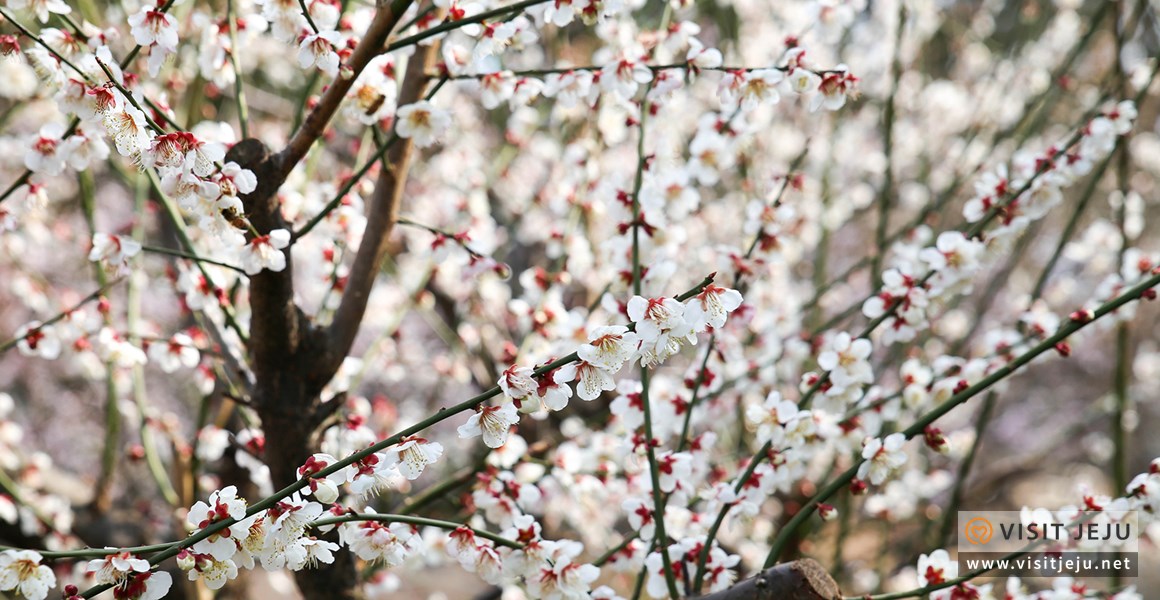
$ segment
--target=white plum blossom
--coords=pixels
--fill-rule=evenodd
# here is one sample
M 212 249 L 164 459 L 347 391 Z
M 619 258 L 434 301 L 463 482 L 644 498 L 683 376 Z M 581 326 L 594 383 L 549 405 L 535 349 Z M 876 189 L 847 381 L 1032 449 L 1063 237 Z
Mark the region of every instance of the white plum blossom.
M 506 442 L 511 427 L 519 422 L 519 415 L 513 403 L 505 403 L 499 406 L 487 406 L 481 407 L 462 425 L 457 430 L 460 438 L 468 438 L 482 435 L 485 445 L 491 448 L 499 448 Z
M 92 242 L 92 247 L 89 254 L 89 260 L 95 262 L 101 262 L 108 273 L 118 275 L 123 275 L 129 272 L 129 259 L 140 253 L 142 246 L 139 242 L 127 237 L 98 232 L 93 235 Z
M 150 134 L 146 115 L 123 98 L 117 102 L 116 107 L 104 112 L 102 122 L 107 132 L 113 138 L 117 152 L 123 156 L 135 158 L 150 145 Z
M 695 343 L 695 333 L 692 327 L 685 319 L 685 306 L 673 298 L 647 298 L 635 296 L 628 301 L 627 308 L 628 317 L 636 323 L 636 332 L 642 340 L 640 353 L 642 366 L 662 362 L 678 352 L 684 342 Z
M 131 27 L 131 34 L 138 45 L 147 46 L 157 44 L 170 51 L 175 51 L 178 43 L 177 21 L 173 16 L 161 11 L 155 6 L 145 5 L 127 19 Z
M 830 378 L 834 385 L 843 389 L 862 384 L 868 384 L 873 382 L 873 374 L 868 359 L 872 351 L 871 342 L 865 338 L 853 339 L 847 332 L 842 332 L 833 337 L 826 349 L 818 356 L 818 365 L 830 373 Z
M 63 141 L 61 151 L 66 158 L 67 165 L 78 171 L 85 171 L 93 164 L 102 162 L 108 158 L 110 150 L 102 137 L 90 134 L 85 130 L 79 127 L 74 133 Z
M 448 112 L 435 106 L 427 100 L 422 100 L 415 103 L 400 107 L 396 112 L 396 131 L 399 137 L 412 140 L 416 146 L 422 148 L 430 146 L 440 139 L 451 125 L 451 118 Z
M 42 558 L 40 554 L 31 550 L 14 550 L 10 549 L 0 552 L 0 591 L 17 591 L 22 597 L 32 600 L 42 600 L 47 597 L 48 591 L 56 585 L 56 578 L 51 568 L 41 564 Z
M 873 438 L 867 440 L 862 450 L 863 461 L 858 470 L 858 478 L 869 481 L 872 485 L 879 485 L 906 462 L 907 456 L 903 448 L 907 438 L 901 433 L 895 433 L 888 435 L 885 439 Z
M 45 325 L 38 321 L 33 321 L 19 327 L 15 333 L 15 338 L 19 340 L 17 346 L 20 353 L 26 356 L 35 356 L 49 360 L 53 360 L 60 356 L 62 348 L 61 340 L 58 336 L 55 328 L 50 325 Z
M 547 411 L 559 411 L 565 408 L 573 394 L 572 388 L 568 383 L 572 380 L 565 376 L 572 375 L 558 368 L 540 378 L 535 393 L 523 396 L 520 400 L 512 400 L 521 412 L 532 413 L 542 410 Z M 537 398 L 540 402 L 531 402 L 527 400 L 533 397 Z
M 725 324 L 728 314 L 737 309 L 742 304 L 742 295 L 737 290 L 724 288 L 710 283 L 698 294 L 686 301 L 685 306 L 685 317 L 696 332 L 704 331 L 707 327 L 720 328 Z
M 200 353 L 189 335 L 180 332 L 175 334 L 168 341 L 151 343 L 147 352 L 149 359 L 166 373 L 173 373 L 182 368 L 190 369 L 196 367 L 200 359 Z
M 656 460 L 659 472 L 659 486 L 662 492 L 670 493 L 674 491 L 678 485 L 687 484 L 692 474 L 693 456 L 687 452 L 677 452 L 665 451 L 657 455 Z
M 165 571 L 146 571 L 131 574 L 123 581 L 115 587 L 114 598 L 122 598 L 126 600 L 160 600 L 167 597 L 172 586 L 173 580 L 171 574 Z
M 640 344 L 640 336 L 623 326 L 604 326 L 593 329 L 589 337 L 589 342 L 580 346 L 577 351 L 579 358 L 589 364 L 614 372 L 618 371 L 636 352 Z
M 977 266 L 983 249 L 982 244 L 977 241 L 968 239 L 960 232 L 945 232 L 939 235 L 934 248 L 923 249 L 920 257 L 933 269 L 937 271 L 948 269 L 963 273 L 965 275 L 971 274 Z
M 51 176 L 59 175 L 65 167 L 67 156 L 67 148 L 62 139 L 64 132 L 64 127 L 58 123 L 53 122 L 43 126 L 33 140 L 30 149 L 24 154 L 24 164 L 30 171 Z
M 594 78 L 591 72 L 583 70 L 549 74 L 546 78 L 543 93 L 546 97 L 555 98 L 560 107 L 571 108 L 582 104 L 590 105 L 595 101 L 597 89 L 594 85 Z
M 374 520 L 343 523 L 339 529 L 341 538 L 354 554 L 363 560 L 373 562 L 380 561 L 388 568 L 401 565 L 414 550 L 412 546 L 417 542 L 418 537 L 410 525 L 396 522 L 386 523 Z
M 917 574 L 919 587 L 934 585 L 944 583 L 957 577 L 957 562 L 951 559 L 948 552 L 942 549 L 938 549 L 929 554 L 922 554 L 919 558 L 917 565 Z
M 423 438 L 409 437 L 387 451 L 387 455 L 393 464 L 397 464 L 399 471 L 409 480 L 415 480 L 421 475 L 426 466 L 437 461 L 443 453 L 443 446 L 437 442 L 431 442 Z
M 109 555 L 102 559 L 95 559 L 88 562 L 86 570 L 94 575 L 95 580 L 102 584 L 115 584 L 138 573 L 144 573 L 149 571 L 151 567 L 148 561 L 134 556 L 128 552 L 119 552 Z
M 714 69 L 720 67 L 723 62 L 723 57 L 719 49 L 713 48 L 706 48 L 700 41 L 692 37 L 689 41 L 689 47 L 685 58 L 686 62 L 694 67 L 702 69 Z
M 335 48 L 342 42 L 341 35 L 336 31 L 331 30 L 307 34 L 300 43 L 297 57 L 299 66 L 305 69 L 314 66 L 331 77 L 337 75 L 339 68 L 340 60 Z
M 641 540 L 650 541 L 654 537 L 656 525 L 654 515 L 654 508 L 650 499 L 640 497 L 630 497 L 623 502 L 621 507 L 630 525 L 640 536 Z
M 303 494 L 313 495 L 315 499 L 324 504 L 331 504 L 337 500 L 339 493 L 339 486 L 351 481 L 357 473 L 357 469 L 349 465 L 337 469 L 322 477 L 315 477 L 323 471 L 332 468 L 340 461 L 335 457 L 325 453 L 316 453 L 307 459 L 297 471 L 298 478 L 308 478 L 309 486 L 302 490 Z
M 595 565 L 580 563 L 575 561 L 583 547 L 578 542 L 543 542 L 547 549 L 537 570 L 527 574 L 528 591 L 536 597 L 566 600 L 581 600 L 589 597 L 590 585 L 600 576 L 600 570 Z
M 394 479 L 398 477 L 397 470 L 384 453 L 373 453 L 352 465 L 356 471 L 351 480 L 351 491 L 360 496 L 374 495 L 380 491 L 389 487 Z M 358 440 L 357 435 L 367 434 L 367 438 L 351 445 L 359 446 L 370 443 L 374 439 L 373 432 L 367 432 L 360 431 L 351 437 Z
M 822 108 L 831 111 L 835 111 L 843 107 L 849 97 L 856 97 L 858 93 L 857 86 L 858 78 L 848 72 L 846 65 L 837 65 L 833 70 L 822 75 L 818 89 L 819 93 L 813 95 L 810 100 L 810 108 L 812 112 Z
M 289 246 L 290 240 L 290 233 L 284 229 L 275 229 L 264 235 L 254 237 L 247 244 L 242 254 L 242 262 L 243 268 L 248 275 L 255 275 L 264 270 L 279 272 L 286 268 L 286 257 L 283 250 Z
M 324 510 L 320 503 L 303 499 L 297 492 L 282 500 L 266 512 L 265 534 L 267 538 L 278 537 L 283 540 L 298 537 L 308 524 L 320 517 Z
M 751 404 L 746 410 L 746 421 L 756 428 L 756 438 L 759 443 L 772 442 L 775 448 L 786 446 L 791 447 L 798 445 L 799 440 L 787 440 L 787 431 L 798 431 L 793 425 L 800 422 L 807 427 L 813 423 L 810 411 L 801 410 L 795 402 L 782 399 L 781 394 L 773 390 L 762 404 Z
M 666 598 L 670 597 L 669 589 L 667 585 L 664 559 L 659 552 L 650 552 L 644 561 L 647 572 L 646 590 L 651 598 Z M 669 553 L 670 561 L 674 568 L 682 563 L 684 550 L 679 544 L 672 544 L 665 551 Z M 678 592 L 683 591 L 683 583 L 680 578 L 676 579 Z
M 783 80 L 782 85 L 783 89 L 788 89 L 788 91 L 801 95 L 812 96 L 818 89 L 821 83 L 821 78 L 814 72 L 804 68 L 795 67 L 790 69 Z
M 149 48 L 148 70 L 151 76 L 157 76 L 163 63 L 168 56 L 176 53 L 179 40 L 176 19 L 167 13 L 163 12 L 154 6 L 146 5 L 129 17 L 128 21 L 131 26 L 131 34 L 138 45 Z
M 505 396 L 514 401 L 519 401 L 537 393 L 539 384 L 533 376 L 533 369 L 512 365 L 503 372 L 497 384 Z
M 1109 74 L 1115 89 L 1152 102 L 1154 73 L 1140 39 L 1106 40 L 1083 2 L 1056 2 L 1014 52 L 991 34 L 1004 2 L 974 3 L 963 27 L 924 3 L 812 0 L 803 3 L 723 2 L 730 26 L 691 0 L 434 1 L 430 4 L 324 0 L 144 1 L 71 13 L 71 0 L 0 0 L 7 22 L 0 29 L 0 244 L 9 394 L 0 392 L 0 521 L 41 550 L 0 549 L 0 596 L 47 598 L 60 575 L 64 598 L 100 595 L 142 600 L 178 595 L 171 574 L 135 547 L 82 548 L 123 542 L 88 537 L 64 471 L 95 466 L 93 424 L 116 416 L 130 432 L 105 444 L 123 463 L 99 499 L 139 511 L 146 544 L 165 539 L 194 591 L 246 595 L 244 570 L 269 569 L 271 590 L 331 581 L 323 595 L 392 599 L 426 576 L 437 594 L 451 566 L 514 598 L 565 600 L 690 597 L 726 591 L 759 567 L 774 538 L 822 551 L 839 518 L 853 540 L 880 526 L 913 532 L 951 487 L 987 416 L 1002 447 L 1027 458 L 1025 422 L 1040 415 L 1035 394 L 981 407 L 966 398 L 986 387 L 997 395 L 1032 362 L 1069 375 L 1034 380 L 1062 420 L 1080 405 L 1056 393 L 1116 362 L 1134 393 L 1160 384 L 1160 354 L 1135 311 L 1157 297 L 1160 266 L 1148 197 L 1160 172 L 1160 135 L 1133 127 L 1150 105 L 1100 95 Z M 948 550 L 907 544 L 888 553 L 917 565 L 876 564 L 847 572 L 846 592 L 871 597 L 948 584 L 960 573 Z M 1111 497 L 1082 486 L 1052 509 L 1023 509 L 1023 524 L 1069 521 L 1083 510 L 1133 510 L 1142 532 L 1160 533 L 1160 458 Z M 1009 600 L 1077 600 L 1098 593 L 1081 579 L 1061 578 L 1036 593 L 1009 577 Z M 934 600 L 1004 596 L 968 581 L 925 594 Z M 1098 430 L 1069 453 L 1114 467 Z M 136 475 L 162 474 L 193 507 L 169 514 L 170 486 L 138 485 Z M 338 581 L 299 571 L 355 560 L 359 576 Z M 956 54 L 952 69 L 921 54 L 931 33 Z M 1118 451 L 1146 413 L 1125 412 L 1113 440 Z M 860 78 L 834 55 L 868 69 L 872 99 L 858 102 Z M 838 510 L 817 491 L 868 495 Z M 1082 65 L 1056 80 L 1047 75 L 1064 55 Z M 1102 596 L 1139 600 L 1149 592 L 1128 586 Z M 1124 357 L 1099 356 L 1102 350 L 1130 338 Z
M 716 184 L 720 179 L 720 174 L 732 168 L 735 158 L 726 139 L 718 133 L 701 131 L 692 140 L 689 147 L 690 158 L 686 168 L 690 175 L 694 177 L 702 185 L 711 186 Z
M 723 104 L 729 107 L 736 108 L 746 111 L 752 111 L 760 106 L 777 103 L 780 97 L 778 90 L 780 84 L 784 78 L 784 74 L 780 71 L 775 69 L 763 69 L 747 72 L 731 72 L 722 80 L 721 95 Z
M 221 589 L 227 582 L 236 578 L 238 574 L 238 566 L 234 561 L 229 559 L 219 560 L 210 555 L 199 555 L 195 559 L 195 567 L 188 570 L 187 574 L 190 581 L 202 581 L 208 589 L 213 590 Z
M 244 499 L 237 497 L 237 487 L 228 486 L 211 494 L 208 503 L 200 500 L 192 506 L 186 517 L 186 523 L 192 528 L 199 530 L 229 518 L 239 520 L 245 517 L 246 503 Z M 196 553 L 212 556 L 215 562 L 227 561 L 238 551 L 236 540 L 247 531 L 248 525 L 241 523 L 236 523 L 197 542 L 191 548 Z
M 47 23 L 51 14 L 59 14 L 66 15 L 71 13 L 71 9 L 67 3 L 63 0 L 8 0 L 7 4 L 9 8 L 16 10 L 31 9 L 36 15 L 38 20 L 42 23 Z
M 652 81 L 653 77 L 652 71 L 646 64 L 625 58 L 621 58 L 603 67 L 600 80 L 603 89 L 624 99 L 629 99 L 635 95 L 640 85 Z
M 569 381 L 578 380 L 576 393 L 579 398 L 586 401 L 591 401 L 597 398 L 603 392 L 615 389 L 616 385 L 612 372 L 600 366 L 583 361 L 577 361 L 561 367 L 558 372 L 562 381 Z

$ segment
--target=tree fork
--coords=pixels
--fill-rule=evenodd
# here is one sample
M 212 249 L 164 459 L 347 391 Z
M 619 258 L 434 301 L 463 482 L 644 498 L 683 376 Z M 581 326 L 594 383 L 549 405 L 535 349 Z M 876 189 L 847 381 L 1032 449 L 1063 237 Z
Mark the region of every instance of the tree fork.
M 275 486 L 283 486 L 298 480 L 296 469 L 315 450 L 313 437 L 317 422 L 311 417 L 320 401 L 319 392 L 333 373 L 328 373 L 314 360 L 324 349 L 309 319 L 294 302 L 292 253 L 286 248 L 286 268 L 279 272 L 265 270 L 250 277 L 251 329 L 249 355 L 255 378 L 253 400 L 266 434 L 264 457 Z M 247 217 L 258 235 L 267 235 L 271 230 L 287 228 L 276 196 L 283 179 L 279 174 L 281 160 L 257 139 L 246 139 L 231 148 L 226 158 L 254 172 L 258 182 L 255 191 L 242 197 Z M 303 596 L 309 600 L 359 598 L 356 585 L 358 579 L 353 557 L 343 549 L 335 553 L 335 563 L 296 573 L 296 582 Z

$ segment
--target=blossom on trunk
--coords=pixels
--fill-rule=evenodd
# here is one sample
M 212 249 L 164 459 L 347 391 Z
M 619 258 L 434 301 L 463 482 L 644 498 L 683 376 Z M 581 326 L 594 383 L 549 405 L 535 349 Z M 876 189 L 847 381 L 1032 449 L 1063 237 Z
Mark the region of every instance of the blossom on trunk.
M 284 229 L 275 229 L 267 234 L 254 237 L 248 243 L 242 253 L 242 267 L 248 275 L 255 275 L 264 270 L 279 272 L 286 268 L 286 256 L 282 250 L 288 246 L 290 241 L 290 233 Z

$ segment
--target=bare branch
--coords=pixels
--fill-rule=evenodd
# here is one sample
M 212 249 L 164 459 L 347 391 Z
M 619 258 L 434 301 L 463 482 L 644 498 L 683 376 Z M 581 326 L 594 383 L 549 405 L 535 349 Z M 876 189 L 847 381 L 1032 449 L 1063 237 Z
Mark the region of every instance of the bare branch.
M 413 142 L 401 139 L 390 148 L 386 158 L 387 167 L 381 170 L 370 202 L 367 225 L 348 278 L 347 286 L 328 332 L 327 368 L 337 368 L 349 351 L 359 329 L 376 276 L 386 255 L 388 238 L 398 218 L 402 195 L 411 159 Z M 434 61 L 437 44 L 418 47 L 409 61 L 398 102 L 401 107 L 422 99 L 425 85 L 428 79 L 426 73 Z
M 321 136 L 330 120 L 337 111 L 347 92 L 370 61 L 379 54 L 389 35 L 411 3 L 411 0 L 395 0 L 388 5 L 382 6 L 377 12 L 365 35 L 339 73 L 331 83 L 317 105 L 306 118 L 283 150 L 278 155 L 281 182 Z

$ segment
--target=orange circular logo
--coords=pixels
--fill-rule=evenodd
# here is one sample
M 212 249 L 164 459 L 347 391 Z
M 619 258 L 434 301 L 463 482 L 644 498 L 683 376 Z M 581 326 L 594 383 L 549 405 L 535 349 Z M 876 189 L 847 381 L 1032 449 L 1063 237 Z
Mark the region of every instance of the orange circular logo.
M 993 533 L 993 526 L 987 518 L 983 517 L 975 517 L 968 521 L 964 528 L 964 535 L 968 542 L 974 545 L 983 545 L 988 543 L 992 537 Z

